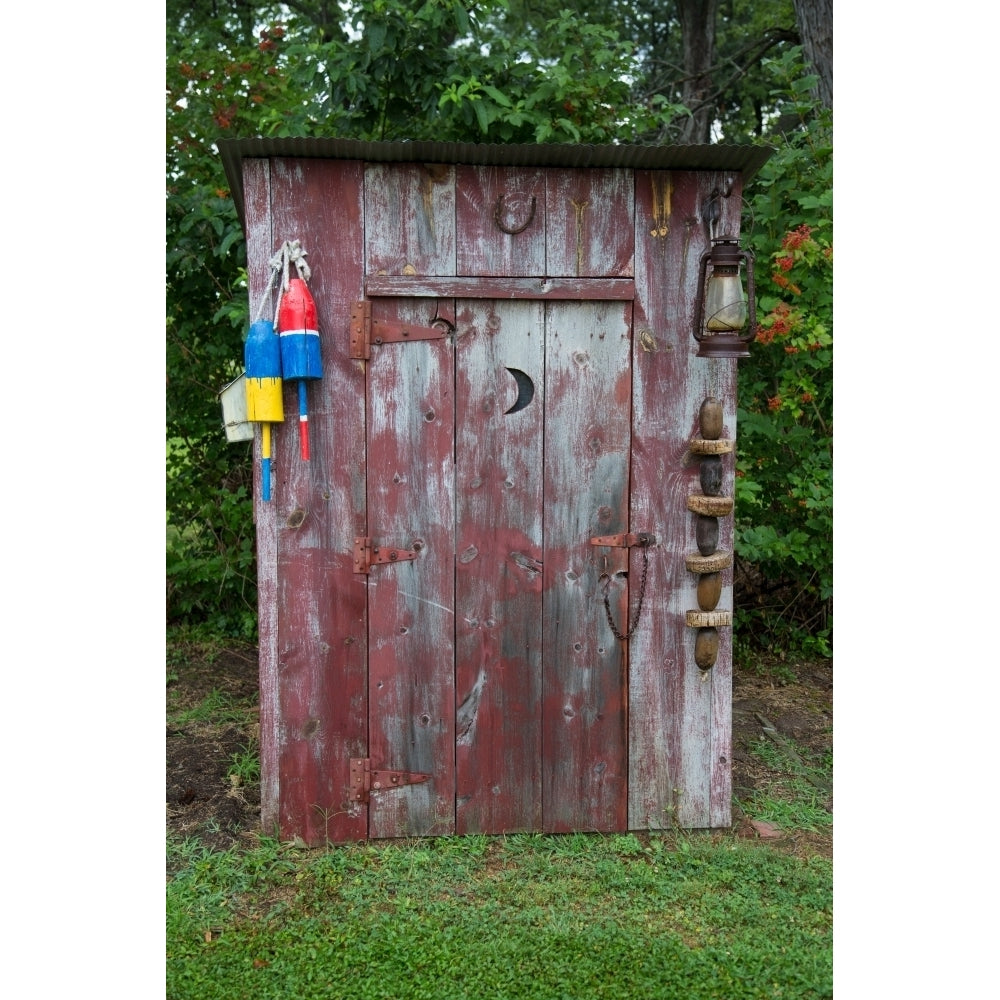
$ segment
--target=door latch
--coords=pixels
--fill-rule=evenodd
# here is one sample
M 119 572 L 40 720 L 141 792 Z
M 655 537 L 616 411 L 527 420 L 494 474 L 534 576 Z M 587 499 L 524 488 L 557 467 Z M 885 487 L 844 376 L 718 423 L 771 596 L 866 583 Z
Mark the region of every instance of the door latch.
M 608 592 L 611 580 L 610 576 L 605 573 L 602 577 L 604 588 L 603 601 L 608 625 L 617 639 L 628 642 L 637 628 L 645 594 L 649 559 L 648 549 L 656 543 L 656 536 L 648 531 L 591 537 L 590 541 L 591 545 L 625 548 L 636 546 L 642 548 L 643 565 L 637 606 L 634 617 L 624 633 L 620 630 L 613 619 Z
M 591 537 L 590 544 L 595 546 L 622 547 L 627 548 L 635 546 L 648 547 L 656 545 L 656 536 L 648 532 L 640 532 L 636 533 L 628 533 Z

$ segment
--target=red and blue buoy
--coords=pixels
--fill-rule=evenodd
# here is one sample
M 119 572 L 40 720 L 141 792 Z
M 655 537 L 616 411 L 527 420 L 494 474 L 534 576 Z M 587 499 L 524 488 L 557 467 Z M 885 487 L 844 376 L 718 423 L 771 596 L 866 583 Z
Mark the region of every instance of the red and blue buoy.
M 306 382 L 322 378 L 322 367 L 320 351 L 320 341 L 315 303 L 304 280 L 300 278 L 292 278 L 282 296 L 279 308 L 278 325 L 280 345 L 281 372 L 284 379 L 298 380 L 300 452 L 302 460 L 309 460 L 309 439 Z
M 271 321 L 260 319 L 251 325 L 244 347 L 246 383 L 247 417 L 249 421 L 262 423 L 261 467 L 262 477 L 262 499 L 269 502 L 271 495 L 271 423 L 281 423 L 283 419 L 281 352 L 278 336 Z

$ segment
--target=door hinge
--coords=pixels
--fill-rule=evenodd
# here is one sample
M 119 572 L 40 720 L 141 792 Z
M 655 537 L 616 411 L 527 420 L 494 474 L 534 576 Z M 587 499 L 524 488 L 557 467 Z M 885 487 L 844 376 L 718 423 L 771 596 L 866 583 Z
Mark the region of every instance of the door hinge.
M 451 331 L 450 326 L 443 318 L 438 325 L 425 326 L 397 321 L 386 321 L 372 318 L 372 305 L 370 300 L 361 300 L 352 305 L 350 323 L 350 358 L 368 360 L 372 344 L 377 345 L 446 338 Z
M 626 533 L 592 537 L 589 544 L 597 546 L 622 547 L 626 548 L 635 546 L 648 547 L 656 544 L 656 538 L 654 534 L 646 532 Z
M 358 574 L 367 574 L 373 565 L 389 564 L 399 562 L 416 560 L 419 551 L 373 545 L 371 537 L 359 537 L 354 539 L 354 572 Z
M 350 763 L 352 798 L 356 802 L 367 803 L 372 792 L 385 791 L 429 781 L 432 775 L 394 770 L 372 768 L 370 758 L 351 758 Z

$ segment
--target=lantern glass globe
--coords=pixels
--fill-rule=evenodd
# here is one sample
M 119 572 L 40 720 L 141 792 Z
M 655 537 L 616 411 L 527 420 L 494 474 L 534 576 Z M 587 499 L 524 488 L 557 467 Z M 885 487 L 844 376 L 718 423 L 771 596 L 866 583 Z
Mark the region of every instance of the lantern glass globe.
M 706 329 L 711 333 L 726 332 L 736 332 L 742 330 L 747 320 L 747 307 L 739 274 L 722 274 L 714 273 L 707 283 L 704 312 Z

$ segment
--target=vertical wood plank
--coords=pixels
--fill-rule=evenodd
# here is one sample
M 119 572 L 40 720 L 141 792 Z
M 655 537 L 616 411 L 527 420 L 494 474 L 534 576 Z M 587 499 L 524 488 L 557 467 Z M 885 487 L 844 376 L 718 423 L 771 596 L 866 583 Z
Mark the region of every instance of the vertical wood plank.
M 460 303 L 456 363 L 457 420 L 456 425 L 456 682 L 457 692 L 456 793 L 457 833 L 498 833 L 541 828 L 541 731 L 540 726 L 543 527 L 544 311 L 542 302 L 472 302 Z
M 279 790 L 278 824 L 283 837 L 299 837 L 310 844 L 353 839 L 365 834 L 364 815 L 351 800 L 349 760 L 362 755 L 367 741 L 365 591 L 353 573 L 353 539 L 364 527 L 364 385 L 361 367 L 348 357 L 349 305 L 359 297 L 362 281 L 361 168 L 354 161 L 272 160 L 271 209 L 273 241 L 267 252 L 274 253 L 284 241 L 298 239 L 307 251 L 311 273 L 309 288 L 316 303 L 324 377 L 308 385 L 311 433 L 311 461 L 299 458 L 297 425 L 297 384 L 285 382 L 285 422 L 274 435 L 273 491 L 270 511 L 276 539 L 277 607 L 276 661 L 268 665 L 280 679 L 276 731 Z
M 592 536 L 626 531 L 628 519 L 631 303 L 547 303 L 546 342 L 545 508 L 543 719 L 543 795 L 544 829 L 554 832 L 623 829 L 626 819 L 627 762 L 626 745 L 627 708 L 625 647 L 610 632 L 603 607 L 601 575 L 621 581 L 623 550 L 602 550 L 589 545 Z
M 263 831 L 269 835 L 279 829 L 279 728 L 280 724 L 277 617 L 277 544 L 273 502 L 264 503 L 261 498 L 260 464 L 261 448 L 261 430 L 258 426 L 255 430 L 254 449 L 254 519 L 256 527 L 256 555 L 257 559 L 261 785 L 261 822 Z M 272 224 L 270 198 L 270 162 L 264 158 L 243 160 L 244 202 L 249 304 L 253 319 L 269 285 Z
M 714 828 L 729 827 L 732 822 L 732 729 L 733 629 L 720 629 L 719 654 L 708 679 L 712 687 L 709 798 L 709 825 Z M 740 236 L 742 197 L 742 176 L 710 174 L 707 179 L 713 193 L 728 191 L 727 196 L 714 198 L 719 211 L 712 236 Z M 709 368 L 709 391 L 723 403 L 724 424 L 723 436 L 738 441 L 736 408 L 737 404 L 737 361 L 722 361 Z M 735 451 L 722 456 L 722 495 L 735 496 Z M 734 519 L 731 515 L 720 520 L 719 549 L 734 550 Z M 727 610 L 733 610 L 733 567 L 722 573 L 723 588 L 718 607 Z M 698 578 L 692 574 L 691 586 L 696 589 Z M 698 607 L 696 598 L 689 603 L 692 609 Z M 689 522 L 689 530 L 694 531 L 694 517 Z
M 735 361 L 697 359 L 692 324 L 700 254 L 708 247 L 709 228 L 703 217 L 713 191 L 724 189 L 729 178 L 694 172 L 636 171 L 636 304 L 634 353 L 633 523 L 651 523 L 659 541 L 647 586 L 650 619 L 632 640 L 630 667 L 630 769 L 629 828 L 653 829 L 674 825 L 695 829 L 728 824 L 728 794 L 731 634 L 722 630 L 719 663 L 704 677 L 694 661 L 694 630 L 686 627 L 685 611 L 695 607 L 696 576 L 686 571 L 685 556 L 695 551 L 695 517 L 686 509 L 687 496 L 700 491 L 698 458 L 687 450 L 689 439 L 698 436 L 698 410 L 707 394 L 723 399 L 727 428 L 734 419 Z M 715 201 L 729 225 L 739 214 L 739 195 Z M 731 546 L 731 525 L 721 524 L 720 546 Z M 732 596 L 730 576 L 720 607 Z M 731 491 L 731 472 L 723 487 Z
M 373 767 L 430 774 L 430 781 L 372 795 L 369 807 L 369 835 L 382 838 L 455 832 L 454 542 L 454 349 L 450 339 L 374 346 L 368 365 L 368 533 L 375 544 L 420 550 L 417 560 L 373 568 L 368 580 L 370 645 L 369 667 L 370 755 Z M 453 215 L 439 209 L 453 199 L 453 171 L 436 181 L 419 165 L 397 165 L 390 171 L 373 163 L 366 168 L 366 268 L 369 273 L 398 267 L 401 259 L 417 274 L 448 274 L 454 271 Z M 429 325 L 439 304 L 429 299 L 373 300 L 373 318 Z
M 373 544 L 420 551 L 415 561 L 373 567 L 368 579 L 370 644 L 369 669 L 370 734 L 369 751 L 373 767 L 431 774 L 431 781 L 371 796 L 368 830 L 373 838 L 452 833 L 454 829 L 454 623 L 453 350 L 447 340 L 386 345 L 373 349 L 369 369 L 369 532 Z M 405 300 L 374 303 L 373 315 L 415 322 L 426 300 L 407 308 Z
M 514 276 L 545 275 L 546 242 L 545 170 L 539 169 L 504 167 L 458 166 L 456 177 L 457 188 L 456 215 L 458 222 L 457 275 L 495 275 Z M 506 232 L 504 228 L 521 232 Z
M 596 277 L 628 277 L 634 274 L 634 190 L 632 171 L 616 169 L 568 169 L 546 171 L 546 218 L 547 236 L 546 273 L 553 276 Z
M 444 164 L 427 164 L 371 163 L 366 166 L 366 206 L 368 258 L 369 273 L 439 275 L 453 275 L 455 263 L 455 167 Z M 370 220 L 379 220 L 376 226 Z

